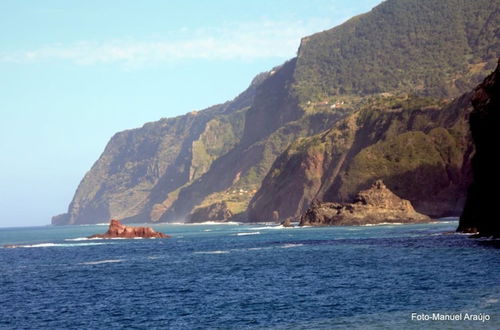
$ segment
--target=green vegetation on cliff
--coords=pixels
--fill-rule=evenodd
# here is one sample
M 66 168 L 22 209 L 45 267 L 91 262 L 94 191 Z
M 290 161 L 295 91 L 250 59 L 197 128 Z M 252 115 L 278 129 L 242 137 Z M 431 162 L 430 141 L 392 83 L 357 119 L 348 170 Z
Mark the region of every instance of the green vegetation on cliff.
M 335 28 L 304 38 L 296 57 L 264 74 L 258 75 L 247 90 L 232 101 L 197 112 L 148 124 L 138 129 L 116 133 L 101 156 L 81 182 L 66 214 L 54 219 L 54 223 L 65 224 L 105 222 L 111 217 L 134 221 L 183 221 L 197 209 L 212 210 L 223 202 L 228 211 L 242 219 L 248 210 L 250 220 L 265 220 L 296 216 L 315 197 L 336 200 L 344 198 L 381 177 L 405 199 L 422 198 L 414 203 L 417 209 L 437 214 L 453 213 L 460 206 L 464 191 L 462 184 L 467 181 L 470 144 L 464 117 L 469 110 L 467 96 L 453 100 L 486 74 L 500 53 L 500 13 L 498 0 L 387 0 L 368 13 L 358 16 Z M 420 193 L 415 185 L 410 189 L 400 188 L 401 183 L 431 183 Z M 438 194 L 432 201 L 425 194 Z
M 369 13 L 355 17 L 338 27 L 304 38 L 298 53 L 295 88 L 301 100 L 318 99 L 337 94 L 368 94 L 395 91 L 437 96 L 445 96 L 456 95 L 469 90 L 493 68 L 500 49 L 500 37 L 498 27 L 500 23 L 500 4 L 498 0 L 388 0 L 376 7 Z
M 249 216 L 253 219 L 271 219 L 277 214 L 279 219 L 296 218 L 307 208 L 313 199 L 332 201 L 350 201 L 357 192 L 368 187 L 377 179 L 383 179 L 389 188 L 402 197 L 410 200 L 418 211 L 433 215 L 457 214 L 463 205 L 466 185 L 469 179 L 470 156 L 472 149 L 466 121 L 470 108 L 470 93 L 451 103 L 437 108 L 441 101 L 426 100 L 422 108 L 394 106 L 395 97 L 375 98 L 367 102 L 365 107 L 337 123 L 330 129 L 317 135 L 297 140 L 275 162 L 249 206 Z M 420 104 L 422 99 L 405 98 L 405 104 Z M 385 108 L 383 100 L 387 101 Z

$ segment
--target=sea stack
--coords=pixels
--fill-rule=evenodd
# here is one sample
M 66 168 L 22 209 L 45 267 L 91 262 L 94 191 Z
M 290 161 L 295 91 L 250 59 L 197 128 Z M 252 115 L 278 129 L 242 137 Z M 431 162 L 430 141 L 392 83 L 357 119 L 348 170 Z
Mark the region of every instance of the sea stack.
M 315 226 L 338 225 L 359 225 L 389 223 L 404 223 L 427 222 L 431 220 L 428 216 L 416 212 L 409 201 L 401 198 L 396 195 L 386 187 L 382 180 L 376 180 L 370 188 L 359 192 L 352 203 L 341 203 L 313 201 L 310 208 L 304 214 L 300 220 L 300 226 L 310 225 Z
M 90 236 L 89 238 L 138 238 L 136 237 L 145 238 L 169 238 L 170 236 L 160 232 L 156 232 L 156 231 L 149 227 L 135 227 L 123 225 L 120 221 L 113 219 L 110 222 L 109 227 L 107 232 L 103 234 L 98 234 Z

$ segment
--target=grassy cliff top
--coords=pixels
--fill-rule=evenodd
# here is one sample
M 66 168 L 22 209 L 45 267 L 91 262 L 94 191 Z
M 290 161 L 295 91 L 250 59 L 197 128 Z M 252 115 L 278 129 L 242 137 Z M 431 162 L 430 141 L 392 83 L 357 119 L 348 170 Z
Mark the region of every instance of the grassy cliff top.
M 376 7 L 370 12 L 353 18 L 338 27 L 303 38 L 298 54 L 295 76 L 295 92 L 304 103 L 310 100 L 321 100 L 332 95 L 352 94 L 363 95 L 375 93 L 396 91 L 442 97 L 456 96 L 470 89 L 492 69 L 500 52 L 500 33 L 498 29 L 500 22 L 500 1 L 496 0 L 388 0 Z

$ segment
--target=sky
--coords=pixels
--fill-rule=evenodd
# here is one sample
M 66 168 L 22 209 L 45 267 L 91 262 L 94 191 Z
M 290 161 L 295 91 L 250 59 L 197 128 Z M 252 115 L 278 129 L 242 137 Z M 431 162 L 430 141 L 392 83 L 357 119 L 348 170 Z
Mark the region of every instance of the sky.
M 232 0 L 110 1 L 77 0 L 72 1 L 1 0 L 0 5 L 0 128 L 0 227 L 48 225 L 53 215 L 65 212 L 80 181 L 100 155 L 114 133 L 166 117 L 173 117 L 233 99 L 248 86 L 254 76 L 270 69 L 295 56 L 302 37 L 331 28 L 354 16 L 368 11 L 382 1 L 378 0 L 268 0 L 236 1 Z

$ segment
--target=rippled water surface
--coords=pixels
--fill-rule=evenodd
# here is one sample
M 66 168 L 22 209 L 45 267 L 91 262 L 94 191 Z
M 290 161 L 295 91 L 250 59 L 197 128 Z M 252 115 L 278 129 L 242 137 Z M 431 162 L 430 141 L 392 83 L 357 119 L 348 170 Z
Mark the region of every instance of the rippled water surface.
M 500 250 L 498 241 L 474 240 L 462 235 L 447 233 L 456 229 L 457 221 L 442 221 L 434 224 L 361 227 L 286 228 L 258 225 L 157 225 L 156 229 L 172 235 L 172 239 L 86 240 L 82 237 L 106 231 L 106 226 L 79 226 L 0 229 L 0 245 L 17 244 L 18 248 L 0 248 L 0 328 L 54 329 L 113 328 L 230 329 L 235 328 L 320 329 L 341 328 L 480 328 L 500 329 Z M 418 321 L 410 319 L 412 313 L 472 314 L 487 313 L 490 321 Z

